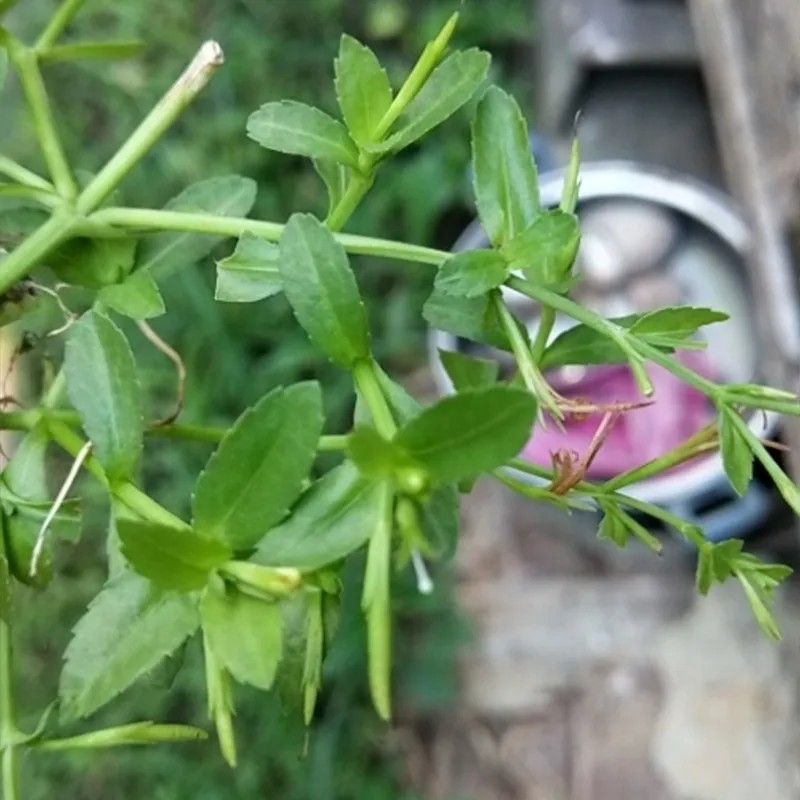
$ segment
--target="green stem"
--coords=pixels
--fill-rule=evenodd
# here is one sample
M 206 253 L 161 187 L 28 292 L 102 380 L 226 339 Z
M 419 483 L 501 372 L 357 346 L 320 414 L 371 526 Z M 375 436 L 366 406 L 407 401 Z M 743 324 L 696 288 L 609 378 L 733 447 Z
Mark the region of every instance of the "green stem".
M 362 199 L 373 185 L 374 175 L 362 175 L 358 174 L 350 179 L 347 189 L 339 202 L 325 221 L 325 225 L 333 232 L 338 231 L 344 226 Z
M 80 213 L 86 214 L 92 211 L 118 186 L 131 170 L 161 137 L 205 86 L 223 62 L 223 53 L 216 42 L 206 42 L 180 77 L 156 105 L 124 144 L 86 187 L 77 200 L 76 207 Z
M 458 22 L 459 15 L 456 11 L 448 20 L 436 38 L 425 47 L 420 57 L 377 126 L 373 136 L 374 141 L 381 141 L 386 135 L 394 123 L 420 91 L 441 59 Z
M 77 223 L 72 217 L 66 214 L 56 213 L 25 239 L 22 243 L 0 262 L 0 294 L 5 292 L 21 279 L 25 277 L 52 249 L 69 237 Z
M 72 427 L 80 426 L 80 419 L 77 412 L 66 410 L 47 410 L 43 408 L 0 413 L 0 430 L 29 431 L 44 418 L 47 421 L 57 421 Z M 169 425 L 153 427 L 146 430 L 145 434 L 158 438 L 178 439 L 214 443 L 219 443 L 228 432 L 228 428 L 175 423 Z M 321 436 L 318 446 L 319 452 L 334 452 L 346 449 L 348 436 L 344 435 Z
M 36 50 L 42 50 L 54 44 L 65 28 L 77 13 L 86 0 L 64 0 L 58 9 L 53 15 L 35 45 Z
M 51 193 L 55 191 L 54 186 L 49 182 L 40 176 L 6 156 L 0 154 L 0 173 L 5 175 L 18 183 L 31 188 Z
M 9 37 L 9 55 L 16 67 L 29 109 L 33 123 L 35 134 L 55 187 L 59 194 L 66 199 L 73 199 L 78 191 L 56 129 L 48 96 L 38 63 L 36 53 Z
M 506 283 L 509 287 L 538 302 L 544 307 L 548 306 L 569 316 L 612 339 L 628 357 L 629 364 L 640 391 L 647 396 L 653 395 L 654 387 L 641 361 L 641 355 L 638 351 L 640 340 L 628 336 L 623 329 L 565 296 L 516 276 L 512 276 Z
M 557 420 L 563 419 L 563 415 L 554 398 L 549 386 L 537 366 L 527 341 L 520 330 L 517 322 L 505 304 L 500 291 L 493 291 L 492 296 L 492 301 L 501 324 L 509 340 L 519 369 L 526 386 L 530 392 L 536 396 L 542 407 L 547 409 Z
M 2 776 L 3 800 L 17 800 L 19 796 L 18 789 L 18 766 L 17 749 L 13 743 L 16 733 L 15 704 L 13 680 L 13 654 L 12 633 L 10 623 L 0 620 L 0 743 L 3 747 L 1 768 Z
M 391 439 L 396 432 L 397 426 L 390 409 L 378 379 L 374 360 L 364 360 L 357 363 L 353 369 L 353 378 L 358 392 L 361 396 L 370 412 L 377 430 L 384 438 Z
M 170 527 L 185 527 L 186 523 L 170 512 L 129 482 L 111 485 L 101 465 L 94 457 L 90 456 L 84 462 L 83 466 L 91 474 L 120 501 L 139 516 L 150 521 Z M 75 458 L 85 445 L 85 441 L 63 422 L 51 419 L 47 421 L 48 432 L 55 442 Z
M 106 208 L 96 212 L 89 217 L 89 222 L 120 227 L 139 232 L 172 231 L 197 232 L 236 237 L 248 232 L 268 241 L 278 241 L 285 226 L 281 224 L 244 218 L 222 217 L 211 214 L 129 208 Z M 366 255 L 438 266 L 451 256 L 449 252 L 388 240 L 349 234 L 333 234 L 350 254 Z
M 552 307 L 546 306 L 542 306 L 541 311 L 540 318 L 536 336 L 531 351 L 534 362 L 538 365 L 541 361 L 556 320 L 556 312 Z

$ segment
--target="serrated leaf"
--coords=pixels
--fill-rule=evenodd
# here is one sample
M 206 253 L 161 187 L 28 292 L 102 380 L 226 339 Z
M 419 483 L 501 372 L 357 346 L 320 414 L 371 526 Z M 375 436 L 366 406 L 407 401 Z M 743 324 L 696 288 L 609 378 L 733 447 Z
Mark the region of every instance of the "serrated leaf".
M 443 482 L 459 481 L 499 467 L 518 454 L 530 438 L 536 412 L 536 401 L 528 392 L 511 388 L 498 386 L 468 391 L 444 399 L 426 409 L 402 428 L 393 440 L 434 477 Z
M 330 215 L 342 199 L 346 191 L 348 180 L 348 168 L 331 160 L 321 159 L 315 159 L 313 163 L 315 170 L 322 179 L 326 187 L 328 196 L 328 215 Z
M 496 87 L 490 87 L 479 103 L 472 129 L 472 157 L 474 190 L 480 219 L 490 241 L 496 246 L 510 241 L 532 223 L 540 211 L 540 204 L 537 169 L 531 151 L 526 122 L 515 99 Z
M 365 309 L 344 248 L 322 224 L 311 215 L 295 213 L 290 219 L 281 237 L 279 267 L 284 290 L 296 317 L 312 341 L 334 362 L 347 369 L 351 368 L 357 361 L 368 357 L 370 352 L 370 340 Z
M 358 142 L 371 142 L 375 130 L 392 102 L 392 91 L 388 77 L 372 50 L 351 36 L 342 35 L 340 45 L 339 54 L 335 62 L 335 84 L 337 99 L 345 122 L 353 139 Z
M 217 279 L 215 297 L 218 301 L 231 302 L 254 302 L 275 295 L 282 290 L 278 261 L 280 251 L 277 245 L 266 241 L 246 231 L 238 241 L 233 254 L 217 262 Z
M 166 204 L 165 210 L 196 213 L 208 213 L 224 217 L 244 217 L 249 213 L 256 199 L 256 183 L 250 179 L 235 175 L 207 179 L 191 185 Z M 159 280 L 184 267 L 191 266 L 207 256 L 219 242 L 227 237 L 214 235 L 185 232 L 155 234 L 144 238 L 140 244 L 136 262 L 136 271 L 148 270 Z
M 486 344 L 505 350 L 511 350 L 509 342 L 497 318 L 494 306 L 487 294 L 472 298 L 456 297 L 435 287 L 423 308 L 423 317 L 434 329 L 445 331 L 459 337 Z
M 313 159 L 326 159 L 358 169 L 358 149 L 343 124 L 317 108 L 294 101 L 285 100 L 265 104 L 247 119 L 247 136 L 265 148 L 288 154 L 303 156 Z
M 380 143 L 368 146 L 369 150 L 378 153 L 396 153 L 414 142 L 447 119 L 471 99 L 486 78 L 491 59 L 488 53 L 474 48 L 454 53 L 435 68 L 419 93 L 409 105 L 402 117 L 400 129 Z
M 630 332 L 643 337 L 649 334 L 667 335 L 677 339 L 689 337 L 704 326 L 729 320 L 729 315 L 723 312 L 708 308 L 700 307 L 684 306 L 660 309 L 637 316 L 630 328 Z
M 193 500 L 194 527 L 200 535 L 225 541 L 235 550 L 250 548 L 273 526 L 279 522 L 299 495 L 316 456 L 316 450 L 323 423 L 321 391 L 317 382 L 305 382 L 283 389 L 276 389 L 243 414 L 225 436 L 198 480 Z
M 104 467 L 111 482 L 130 479 L 137 467 L 143 444 L 143 413 L 141 393 L 132 352 L 122 332 L 106 317 L 94 311 L 90 311 L 71 327 L 67 335 L 64 365 L 69 400 L 78 412 L 83 426 L 93 445 L 93 453 Z
M 525 229 L 508 242 L 502 251 L 512 269 L 519 269 L 538 284 L 560 286 L 568 278 L 578 252 L 580 241 L 580 231 L 576 216 L 557 210 L 543 212 Z
M 57 248 L 47 259 L 47 263 L 63 282 L 92 289 L 100 289 L 120 283 L 127 277 L 133 268 L 136 256 L 137 239 L 130 237 L 108 238 L 88 238 L 80 237 L 71 240 Z
M 201 537 L 188 528 L 169 527 L 150 522 L 121 518 L 115 521 L 123 555 L 137 573 L 150 580 L 157 586 L 163 589 L 187 592 L 201 589 L 207 584 L 211 570 L 229 560 L 232 554 L 230 548 L 222 542 Z
M 204 632 L 217 659 L 238 682 L 250 684 L 265 690 L 272 686 L 281 657 L 282 649 L 282 618 L 278 605 L 246 594 L 231 586 L 226 586 L 221 579 L 215 579 L 207 586 L 200 604 L 201 620 Z
M 438 350 L 440 360 L 456 391 L 486 387 L 496 383 L 499 375 L 499 362 L 469 356 L 457 351 L 450 351 Z
M 198 616 L 195 602 L 188 595 L 160 590 L 148 581 L 132 572 L 126 572 L 106 584 L 75 628 L 66 652 L 59 690 L 62 719 L 67 720 L 87 716 L 110 701 L 182 644 L 198 627 Z
M 135 272 L 121 283 L 103 288 L 98 295 L 99 302 L 107 306 L 118 313 L 136 320 L 144 320 L 157 317 L 165 313 L 165 305 L 157 284 L 149 272 Z
M 666 353 L 670 353 L 679 348 L 691 348 L 693 343 L 687 340 L 702 326 L 722 321 L 728 317 L 724 313 L 710 309 L 686 306 L 663 309 L 659 311 L 610 319 L 613 323 L 634 333 L 646 342 Z M 580 323 L 560 334 L 545 351 L 541 364 L 546 369 L 570 364 L 587 365 L 621 363 L 627 360 L 623 351 L 608 337 Z
M 295 567 L 305 571 L 313 571 L 343 558 L 361 547 L 372 533 L 376 510 L 382 498 L 381 484 L 363 477 L 351 464 L 345 463 L 329 472 L 304 493 L 286 522 L 270 531 L 264 536 L 251 560 L 267 566 Z
M 509 268 L 505 259 L 498 251 L 478 249 L 462 252 L 448 258 L 441 266 L 436 274 L 435 283 L 436 288 L 448 294 L 461 297 L 475 297 L 486 293 L 502 285 L 508 276 Z
M 731 485 L 740 496 L 744 494 L 752 481 L 754 454 L 747 441 L 733 421 L 732 416 L 735 412 L 724 406 L 719 408 L 719 418 L 718 422 L 721 454 L 724 468 Z

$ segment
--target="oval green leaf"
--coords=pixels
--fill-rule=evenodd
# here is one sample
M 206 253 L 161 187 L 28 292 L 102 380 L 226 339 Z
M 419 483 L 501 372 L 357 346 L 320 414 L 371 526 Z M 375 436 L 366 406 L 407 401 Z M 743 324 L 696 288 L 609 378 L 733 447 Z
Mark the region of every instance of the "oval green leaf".
M 225 541 L 235 550 L 249 549 L 273 526 L 281 520 L 300 493 L 316 456 L 316 450 L 323 423 L 321 392 L 317 383 L 309 382 L 273 391 L 252 408 L 245 412 L 225 436 L 198 481 L 193 499 L 194 527 L 200 535 Z
M 130 479 L 137 467 L 143 444 L 143 413 L 141 391 L 132 352 L 124 335 L 108 318 L 91 310 L 70 328 L 67 337 L 64 365 L 69 400 L 79 413 L 83 426 L 93 445 L 93 452 L 105 469 L 109 479 L 113 482 Z

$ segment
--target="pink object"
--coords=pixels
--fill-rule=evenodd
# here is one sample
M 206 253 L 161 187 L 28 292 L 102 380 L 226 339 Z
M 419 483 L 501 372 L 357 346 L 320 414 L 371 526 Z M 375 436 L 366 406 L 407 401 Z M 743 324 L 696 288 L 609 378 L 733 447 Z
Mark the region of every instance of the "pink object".
M 609 478 L 664 454 L 710 422 L 714 415 L 713 408 L 705 396 L 657 366 L 648 363 L 647 368 L 655 388 L 650 406 L 625 412 L 617 422 L 588 470 L 588 476 L 594 478 Z M 646 399 L 638 390 L 627 364 L 589 367 L 579 381 L 568 383 L 551 375 L 552 387 L 566 397 L 602 404 L 621 402 L 637 402 Z M 539 426 L 521 454 L 522 458 L 543 466 L 551 466 L 551 453 L 563 449 L 584 455 L 603 417 L 603 413 L 594 413 L 582 421 L 565 423 L 565 431 L 561 431 L 550 421 L 546 429 Z M 715 376 L 705 353 L 693 351 L 679 354 L 680 361 L 709 380 Z

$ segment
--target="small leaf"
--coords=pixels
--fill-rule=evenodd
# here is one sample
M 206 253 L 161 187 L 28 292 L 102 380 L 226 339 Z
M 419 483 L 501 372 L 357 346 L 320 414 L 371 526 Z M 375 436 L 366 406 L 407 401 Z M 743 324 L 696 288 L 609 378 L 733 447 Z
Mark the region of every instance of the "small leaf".
M 455 553 L 458 541 L 459 527 L 459 491 L 454 485 L 441 485 L 433 488 L 428 498 L 422 503 L 420 517 L 421 529 L 429 548 L 430 554 L 434 557 L 450 559 Z
M 527 277 L 540 284 L 560 287 L 569 275 L 577 254 L 580 241 L 580 232 L 577 219 L 574 215 L 555 210 L 542 213 L 534 222 L 510 241 L 503 249 L 503 254 L 510 263 L 512 269 L 519 269 L 527 273 Z
M 161 590 L 134 573 L 126 572 L 106 584 L 75 628 L 66 652 L 59 690 L 62 718 L 66 720 L 86 716 L 103 706 L 181 645 L 197 629 L 198 617 L 194 601 L 187 595 Z
M 203 740 L 207 738 L 206 732 L 200 729 L 185 725 L 158 724 L 147 721 L 87 733 L 63 739 L 43 740 L 34 745 L 39 749 L 52 751 L 74 749 L 100 749 L 123 746 L 157 744 L 170 742 Z
M 350 133 L 356 142 L 368 142 L 372 140 L 375 130 L 392 102 L 392 90 L 387 75 L 372 50 L 348 35 L 342 35 L 339 54 L 335 62 L 336 77 L 335 84 L 338 103 Z
M 395 469 L 407 460 L 402 452 L 391 442 L 385 439 L 372 426 L 358 425 L 348 437 L 347 452 L 352 461 L 367 478 L 382 478 L 389 477 Z
M 388 484 L 380 484 L 381 491 L 373 513 L 371 534 L 362 597 L 362 607 L 367 619 L 368 661 L 370 691 L 375 709 L 381 718 L 388 721 L 391 716 L 391 638 L 392 630 L 390 574 L 392 517 L 392 493 Z
M 299 495 L 316 456 L 316 450 L 323 423 L 321 394 L 318 383 L 306 382 L 285 389 L 276 389 L 243 414 L 225 436 L 198 480 L 193 501 L 194 525 L 200 535 L 225 541 L 235 550 L 251 548 L 271 526 L 279 522 Z
M 732 487 L 740 495 L 745 494 L 752 479 L 754 455 L 747 441 L 735 424 L 732 416 L 735 412 L 725 406 L 720 406 L 718 419 L 721 454 L 724 468 Z
M 122 554 L 138 574 L 150 580 L 160 588 L 187 592 L 201 589 L 207 584 L 211 570 L 221 565 L 231 557 L 231 550 L 221 542 L 200 537 L 188 528 L 167 527 L 149 522 L 120 518 L 115 523 L 121 543 Z
M 491 242 L 496 246 L 510 241 L 532 223 L 540 211 L 540 204 L 537 169 L 531 151 L 526 122 L 515 99 L 496 87 L 490 87 L 479 103 L 472 129 L 472 157 L 474 190 L 480 219 Z
M 318 692 L 322 682 L 322 666 L 325 636 L 321 592 L 315 592 L 309 599 L 306 626 L 306 646 L 303 670 L 304 714 L 305 725 L 309 725 L 312 720 Z
M 502 285 L 508 276 L 508 265 L 504 257 L 496 251 L 479 249 L 456 254 L 445 261 L 439 269 L 435 281 L 436 288 L 452 295 L 466 297 L 475 297 L 486 293 Z
M 313 571 L 343 558 L 362 546 L 372 533 L 376 511 L 383 495 L 382 484 L 363 478 L 352 464 L 345 463 L 329 472 L 304 493 L 286 522 L 266 534 L 259 544 L 252 560 L 263 565 L 295 567 L 305 571 Z
M 612 542 L 621 548 L 625 548 L 628 542 L 630 533 L 628 527 L 625 523 L 625 519 L 621 514 L 615 513 L 616 509 L 612 507 L 604 507 L 605 513 L 601 521 L 598 533 L 598 538 Z
M 494 361 L 469 356 L 457 351 L 447 351 L 439 350 L 439 356 L 442 364 L 456 391 L 482 388 L 496 383 L 499 375 L 499 364 Z
M 474 48 L 454 53 L 436 67 L 419 93 L 407 108 L 401 120 L 401 128 L 381 143 L 368 146 L 368 150 L 378 153 L 396 153 L 414 142 L 447 119 L 471 99 L 486 78 L 491 59 L 488 53 Z
M 110 41 L 79 41 L 53 45 L 36 51 L 40 60 L 51 63 L 55 62 L 89 60 L 126 60 L 139 56 L 145 48 L 145 42 L 138 40 L 124 40 Z
M 428 408 L 399 431 L 394 441 L 416 461 L 442 482 L 458 481 L 499 467 L 518 454 L 530 438 L 536 412 L 536 399 L 525 391 L 497 386 L 478 390 L 471 390 L 442 400 Z
M 130 479 L 138 464 L 143 442 L 143 414 L 141 393 L 132 352 L 122 332 L 106 317 L 91 310 L 70 328 L 67 337 L 64 365 L 69 400 L 79 413 L 83 426 L 93 445 L 93 452 L 104 467 L 111 482 Z
M 255 203 L 256 187 L 255 181 L 236 175 L 230 175 L 204 180 L 191 185 L 167 203 L 164 210 L 197 213 L 206 213 L 224 217 L 245 217 Z M 136 264 L 136 271 L 149 271 L 159 280 L 184 267 L 191 266 L 206 257 L 220 241 L 227 237 L 189 232 L 159 233 L 146 237 L 140 244 Z
M 165 313 L 165 305 L 156 283 L 151 274 L 147 272 L 136 272 L 121 283 L 103 288 L 98 295 L 99 301 L 118 313 L 136 320 L 143 320 L 157 317 Z
M 348 177 L 348 169 L 334 161 L 323 159 L 317 159 L 313 161 L 314 168 L 325 184 L 328 194 L 328 215 L 330 215 L 342 199 L 347 189 Z
M 725 321 L 730 318 L 728 314 L 713 309 L 700 307 L 685 306 L 660 309 L 637 316 L 630 328 L 631 333 L 644 337 L 649 334 L 667 335 L 677 339 L 685 338 L 695 334 L 700 327 Z
M 325 227 L 311 215 L 295 214 L 290 219 L 280 240 L 280 271 L 285 293 L 298 320 L 312 341 L 334 362 L 348 370 L 355 362 L 368 357 L 370 352 L 370 341 L 365 309 L 345 250 Z
M 120 283 L 129 275 L 135 263 L 137 240 L 130 237 L 90 239 L 81 237 L 73 239 L 60 246 L 55 252 L 48 256 L 47 263 L 63 282 L 92 289 L 100 289 Z
M 266 241 L 246 231 L 239 240 L 233 254 L 217 262 L 217 279 L 215 297 L 218 301 L 231 302 L 254 302 L 275 295 L 282 290 L 278 264 L 279 248 L 274 244 Z
M 434 329 L 445 331 L 459 337 L 486 344 L 505 350 L 511 350 L 509 342 L 497 318 L 493 303 L 487 294 L 472 298 L 456 297 L 436 287 L 423 307 L 423 317 Z
M 266 104 L 249 116 L 247 123 L 247 135 L 263 147 L 283 153 L 308 157 L 312 159 L 326 159 L 358 169 L 358 149 L 341 123 L 318 109 L 298 102 L 285 100 Z
M 7 555 L 12 573 L 17 580 L 28 585 L 40 587 L 48 584 L 52 576 L 52 542 L 55 538 L 74 542 L 79 538 L 81 527 L 80 510 L 72 500 L 63 503 L 50 525 L 50 535 L 46 542 L 36 575 L 30 575 L 30 565 L 34 547 L 42 524 L 52 505 L 48 483 L 48 468 L 46 457 L 49 440 L 45 427 L 39 424 L 24 436 L 3 472 L 0 488 L 0 494 L 5 510 L 5 527 Z
M 238 682 L 250 684 L 265 690 L 271 687 L 281 658 L 282 644 L 282 618 L 277 604 L 253 597 L 225 584 L 218 577 L 210 583 L 204 593 L 200 605 L 201 620 L 204 632 L 217 659 Z

